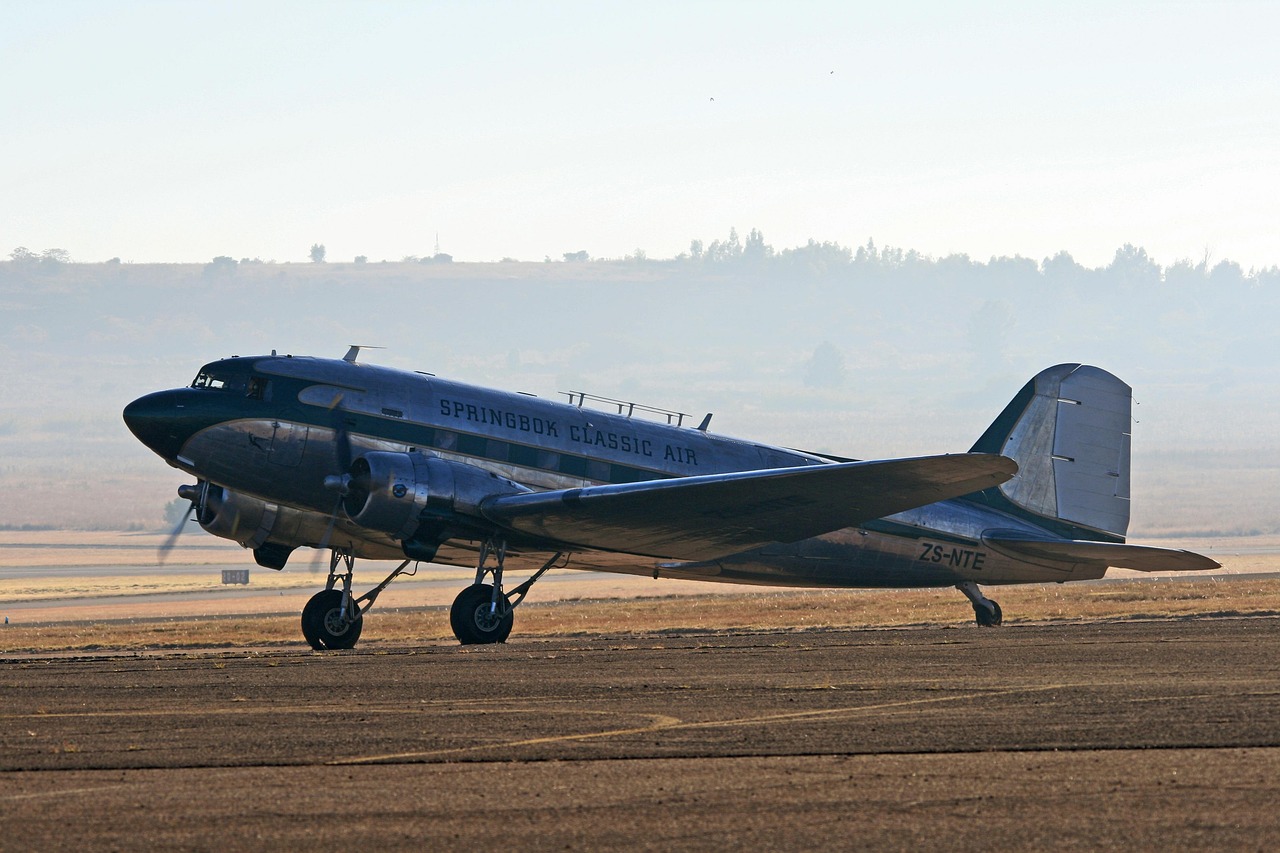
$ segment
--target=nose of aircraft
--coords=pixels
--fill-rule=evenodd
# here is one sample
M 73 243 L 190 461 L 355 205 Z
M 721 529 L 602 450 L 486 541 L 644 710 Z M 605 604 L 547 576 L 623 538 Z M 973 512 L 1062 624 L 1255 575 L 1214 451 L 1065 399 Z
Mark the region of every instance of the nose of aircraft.
M 144 396 L 128 404 L 123 411 L 123 418 L 130 431 L 145 445 L 164 458 L 172 459 L 177 456 L 188 435 L 184 425 L 184 409 L 181 392 L 161 391 Z

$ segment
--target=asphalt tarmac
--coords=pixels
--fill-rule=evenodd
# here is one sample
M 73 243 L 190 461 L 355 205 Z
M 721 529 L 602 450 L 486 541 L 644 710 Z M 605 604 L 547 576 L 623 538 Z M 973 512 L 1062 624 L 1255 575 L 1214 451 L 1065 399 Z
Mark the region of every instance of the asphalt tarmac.
M 522 850 L 1142 848 L 1280 850 L 1280 618 L 1256 617 L 1006 627 L 521 639 L 496 647 L 437 646 L 321 654 L 302 649 L 0 658 L 0 850 L 192 850 L 509 848 Z

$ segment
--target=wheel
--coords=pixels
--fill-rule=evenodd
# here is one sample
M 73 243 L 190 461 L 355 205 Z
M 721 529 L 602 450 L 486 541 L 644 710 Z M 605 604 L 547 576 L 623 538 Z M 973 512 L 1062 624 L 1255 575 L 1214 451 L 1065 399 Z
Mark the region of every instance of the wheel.
M 342 609 L 343 594 L 340 590 L 330 589 L 319 592 L 309 600 L 302 611 L 301 622 L 303 635 L 314 650 L 333 650 L 353 648 L 360 636 L 363 622 L 362 615 L 358 611 L 354 619 L 349 619 Z
M 493 586 L 486 584 L 477 584 L 462 590 L 453 602 L 450 615 L 451 628 L 461 644 L 485 644 L 505 642 L 511 631 L 513 623 L 513 610 L 507 597 L 503 594 L 499 601 L 499 612 L 496 616 L 492 611 Z
M 354 647 L 362 631 L 362 614 L 358 613 L 352 621 L 342 610 L 343 593 L 339 590 L 331 589 L 319 592 L 308 601 L 302 612 L 301 621 L 303 635 L 314 650 L 326 650 L 349 649 Z
M 989 611 L 981 605 L 976 603 L 974 605 L 974 610 L 977 624 L 982 627 L 996 627 L 1002 625 L 1002 612 L 1000 606 L 994 601 L 990 599 L 990 603 L 993 609 Z

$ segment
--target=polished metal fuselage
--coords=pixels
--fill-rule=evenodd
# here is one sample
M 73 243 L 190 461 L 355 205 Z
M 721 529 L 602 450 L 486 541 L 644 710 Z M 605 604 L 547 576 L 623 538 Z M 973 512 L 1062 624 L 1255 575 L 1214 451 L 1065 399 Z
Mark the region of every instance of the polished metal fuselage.
M 353 457 L 371 451 L 427 454 L 477 467 L 535 491 L 740 471 L 828 464 L 822 456 L 713 434 L 705 430 L 454 382 L 428 375 L 338 360 L 270 356 L 228 359 L 205 366 L 201 375 L 217 382 L 149 395 L 131 405 L 135 413 L 167 414 L 171 426 L 140 437 L 171 464 L 242 499 L 235 517 L 214 532 L 255 548 L 264 544 L 340 546 L 369 559 L 404 559 L 404 543 L 393 536 L 354 525 L 339 513 L 325 478 L 339 472 L 339 436 L 347 437 Z M 1102 576 L 1106 568 L 1094 564 L 1033 561 L 994 549 L 982 536 L 990 531 L 1042 532 L 1033 521 L 967 499 L 945 501 L 799 542 L 776 544 L 707 563 L 668 562 L 626 554 L 574 549 L 569 567 L 712 581 L 812 587 L 901 587 L 946 586 L 969 581 L 989 584 L 1077 580 Z M 434 562 L 474 566 L 481 536 L 453 536 L 435 553 Z M 508 566 L 534 565 L 566 543 L 512 540 Z

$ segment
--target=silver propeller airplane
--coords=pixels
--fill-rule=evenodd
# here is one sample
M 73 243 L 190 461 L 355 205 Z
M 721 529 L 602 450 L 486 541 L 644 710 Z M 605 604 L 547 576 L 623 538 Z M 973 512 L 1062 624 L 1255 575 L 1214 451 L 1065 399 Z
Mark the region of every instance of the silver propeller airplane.
M 1111 566 L 1148 571 L 1213 569 L 1219 564 L 1196 553 L 1124 543 L 1129 520 L 1131 388 L 1099 368 L 1069 363 L 1045 369 L 1025 385 L 967 453 L 873 461 L 834 458 L 712 434 L 709 415 L 695 428 L 681 414 L 574 392 L 565 404 L 357 362 L 360 346 L 340 359 L 283 356 L 235 357 L 206 364 L 190 387 L 152 393 L 127 405 L 122 416 L 134 435 L 171 465 L 197 478 L 177 491 L 197 520 L 206 531 L 252 549 L 257 564 L 279 570 L 299 546 L 330 551 L 328 582 L 302 611 L 302 634 L 316 650 L 352 648 L 361 634 L 364 615 L 390 582 L 420 561 L 475 567 L 475 580 L 453 602 L 450 625 L 462 644 L 504 642 L 512 629 L 513 610 L 547 569 L 563 567 L 707 581 L 801 587 L 956 587 L 971 601 L 978 625 L 1000 625 L 1002 610 L 978 586 L 1097 579 Z M 355 558 L 400 560 L 398 567 L 363 596 L 352 591 Z M 508 568 L 533 574 L 508 592 L 503 586 Z

